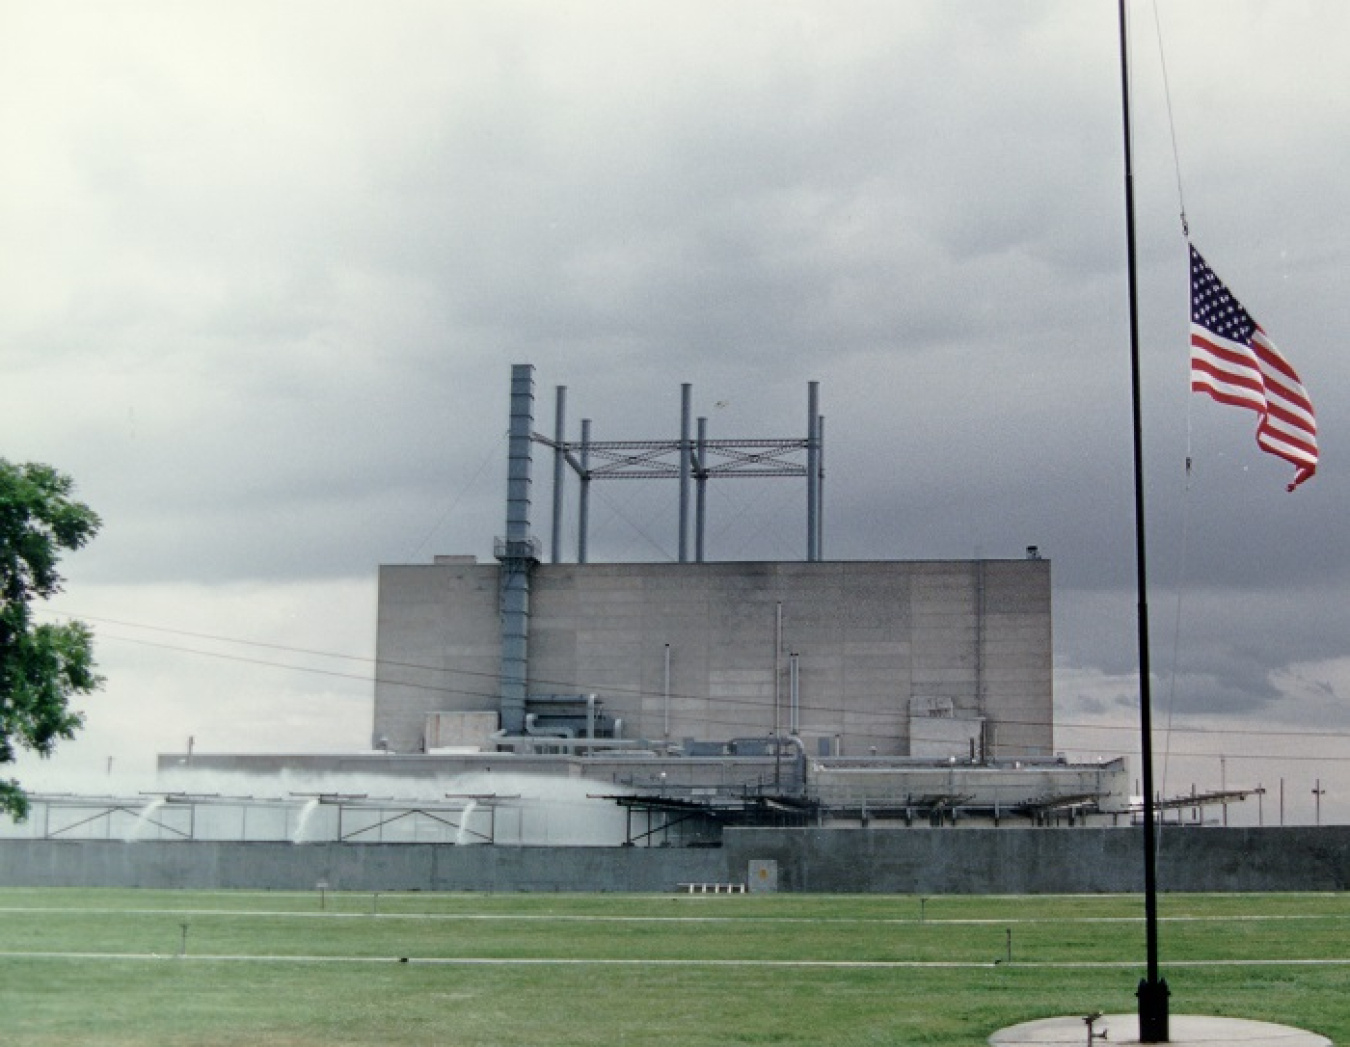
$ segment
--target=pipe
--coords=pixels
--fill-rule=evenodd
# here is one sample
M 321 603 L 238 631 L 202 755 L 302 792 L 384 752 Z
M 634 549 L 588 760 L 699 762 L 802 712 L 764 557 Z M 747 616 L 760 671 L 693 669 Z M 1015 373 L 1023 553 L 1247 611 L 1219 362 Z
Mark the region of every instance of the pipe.
M 819 461 L 820 457 L 818 419 L 818 381 L 808 382 L 807 491 L 807 562 L 814 562 L 820 559 L 818 521 L 819 499 Z
M 580 487 L 578 521 L 577 562 L 583 564 L 588 562 L 587 538 L 588 534 L 590 485 L 591 479 L 589 470 L 591 423 L 591 419 L 583 419 L 581 423 L 580 474 Z
M 975 627 L 973 641 L 974 646 L 975 698 L 976 714 L 982 718 L 987 718 L 985 670 L 984 662 L 986 613 L 987 609 L 986 565 L 984 560 L 977 560 L 974 565 L 975 579 Z
M 556 386 L 555 415 L 552 525 L 550 549 L 552 563 L 560 563 L 562 559 L 561 543 L 565 454 L 565 416 L 566 386 Z
M 561 727 L 549 730 L 540 729 L 537 725 L 538 715 L 534 713 L 525 715 L 524 724 L 524 734 L 530 738 L 541 737 L 553 739 L 576 739 L 576 730 L 568 727 Z
M 506 534 L 499 547 L 501 608 L 500 708 L 501 726 L 512 732 L 518 732 L 523 722 L 528 662 L 530 576 L 535 562 L 535 552 L 530 533 L 530 500 L 534 393 L 532 364 L 512 366 Z
M 679 455 L 679 520 L 678 559 L 682 564 L 689 561 L 688 538 L 690 460 L 691 443 L 690 439 L 691 399 L 691 383 L 682 383 L 681 388 L 681 409 Z
M 818 414 L 815 418 L 815 560 L 825 560 L 825 416 Z
M 670 701 L 671 679 L 671 645 L 666 642 L 664 652 L 663 697 L 663 736 L 667 742 L 670 737 Z
M 639 739 L 588 739 L 572 736 L 536 734 L 526 735 L 503 736 L 500 741 L 504 748 L 514 751 L 518 746 L 530 750 L 541 744 L 541 739 L 546 739 L 546 744 L 559 749 L 574 752 L 583 748 L 612 751 L 630 758 L 639 758 L 646 760 L 657 756 Z
M 706 448 L 708 419 L 700 416 L 697 420 L 697 445 L 695 511 L 695 561 L 702 564 L 705 560 L 706 491 L 707 483 L 707 469 Z
M 780 731 L 781 682 L 781 660 L 783 621 L 782 614 L 782 601 L 777 601 L 776 606 L 773 663 L 773 719 L 772 730 L 776 737 Z
M 534 406 L 533 365 L 513 365 L 511 376 L 508 485 L 508 495 L 506 525 L 508 542 L 523 542 L 529 539 L 532 451 L 531 446 Z

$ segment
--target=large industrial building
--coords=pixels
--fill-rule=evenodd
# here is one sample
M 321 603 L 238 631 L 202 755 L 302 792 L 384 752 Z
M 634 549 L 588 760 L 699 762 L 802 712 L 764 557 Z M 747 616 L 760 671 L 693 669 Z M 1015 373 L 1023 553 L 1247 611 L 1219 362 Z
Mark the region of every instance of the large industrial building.
M 1029 546 L 1024 559 L 960 561 L 829 561 L 822 551 L 824 425 L 815 384 L 809 385 L 806 436 L 769 439 L 709 439 L 702 417 L 695 428 L 685 385 L 678 439 L 596 442 L 584 420 L 579 441 L 565 435 L 565 389 L 558 387 L 553 438 L 536 433 L 533 367 L 513 367 L 505 535 L 495 541 L 496 563 L 455 555 L 380 569 L 372 749 L 342 756 L 192 755 L 191 766 L 205 770 L 363 773 L 438 786 L 450 778 L 499 784 L 510 774 L 590 782 L 588 795 L 626 809 L 625 842 L 709 843 L 725 825 L 1004 822 L 1035 824 L 1129 811 L 1124 760 L 1074 766 L 1054 751 L 1050 562 Z M 795 562 L 707 562 L 703 537 L 707 482 L 742 476 L 805 479 L 806 558 Z M 586 514 L 590 484 L 610 478 L 671 480 L 680 483 L 679 563 L 588 563 Z M 554 502 L 549 563 L 530 520 L 535 447 L 552 448 Z M 562 488 L 570 469 L 580 483 L 577 557 L 566 563 L 560 549 Z M 492 786 L 458 800 L 482 811 L 513 799 Z M 180 753 L 162 758 L 165 769 L 183 765 Z
M 1049 758 L 1053 752 L 1050 564 L 1042 558 L 1010 561 L 643 564 L 538 564 L 532 569 L 524 721 L 516 731 L 502 734 L 497 685 L 501 653 L 500 566 L 445 556 L 433 564 L 385 566 L 380 571 L 374 730 L 378 746 L 401 753 L 509 747 L 518 752 L 648 749 L 709 752 L 709 746 L 794 736 L 810 757 L 918 757 L 990 762 Z
M 1135 812 L 1123 758 L 1075 765 L 1054 751 L 1050 564 L 1033 546 L 1019 559 L 955 561 L 830 561 L 823 553 L 823 422 L 811 384 L 805 437 L 710 440 L 704 418 L 694 427 L 686 385 L 678 439 L 603 441 L 564 434 L 565 390 L 557 389 L 554 437 L 535 433 L 533 369 L 513 368 L 506 524 L 492 563 L 454 554 L 380 569 L 372 748 L 343 754 L 177 752 L 160 756 L 161 791 L 130 796 L 35 795 L 32 819 L 0 825 L 13 882 L 287 888 L 611 890 L 743 888 L 800 890 L 1135 890 L 1106 854 L 1139 838 L 1104 827 L 1130 822 Z M 806 557 L 793 562 L 708 562 L 704 540 L 706 485 L 739 475 L 806 480 Z M 586 512 L 590 484 L 609 478 L 679 481 L 679 560 L 673 563 L 589 563 Z M 530 525 L 533 452 L 541 444 L 553 450 L 553 523 L 548 563 Z M 1241 884 L 1325 886 L 1341 873 L 1280 839 L 1267 864 L 1296 871 Z M 570 469 L 579 482 L 576 556 L 568 563 L 560 546 L 562 487 Z M 1195 889 L 1222 889 L 1203 874 L 1250 869 L 1253 863 L 1228 859 L 1180 865 Z M 1174 812 L 1243 800 L 1239 791 L 1161 801 Z M 1060 825 L 1103 827 L 1102 833 L 1002 830 Z M 1223 853 L 1247 854 L 1245 837 Z
M 624 791 L 614 799 L 647 814 L 693 813 L 715 822 L 871 820 L 1025 815 L 1034 820 L 1127 809 L 1124 762 L 1072 766 L 1054 754 L 1050 564 L 1032 547 L 1018 560 L 915 562 L 825 560 L 822 547 L 823 427 L 814 383 L 809 387 L 806 436 L 786 439 L 713 440 L 700 417 L 695 438 L 685 385 L 679 439 L 609 442 L 565 437 L 565 389 L 557 389 L 554 438 L 536 434 L 533 369 L 513 368 L 506 529 L 493 564 L 468 556 L 438 556 L 430 563 L 380 568 L 373 759 L 385 768 L 519 771 L 597 780 Z M 705 562 L 703 537 L 706 482 L 740 475 L 805 478 L 807 550 L 802 562 Z M 586 495 L 596 479 L 635 477 L 680 482 L 680 563 L 586 563 Z M 542 443 L 554 453 L 552 562 L 545 562 L 530 520 L 534 447 Z M 564 562 L 559 548 L 561 489 L 569 468 L 580 478 L 578 562 Z
M 534 371 L 522 364 L 513 369 L 506 537 L 497 541 L 498 563 L 477 564 L 472 557 L 445 556 L 428 565 L 386 566 L 380 572 L 374 729 L 378 747 L 401 752 L 490 747 L 520 753 L 641 749 L 688 754 L 737 739 L 791 739 L 808 756 L 952 757 L 982 761 L 1045 758 L 1053 752 L 1050 565 L 1030 548 L 1024 561 L 918 562 L 825 562 L 820 545 L 823 429 L 814 382 L 809 390 L 807 436 L 803 440 L 708 441 L 703 418 L 694 441 L 685 386 L 680 440 L 599 443 L 588 438 L 570 445 L 564 433 L 565 389 L 558 389 L 556 437 L 550 441 L 534 433 Z M 807 562 L 704 563 L 704 489 L 718 453 L 730 462 L 721 475 L 804 476 L 807 481 Z M 635 464 L 639 476 L 680 480 L 680 564 L 593 564 L 585 562 L 585 498 L 590 482 Z M 532 447 L 542 441 L 554 449 L 553 563 L 540 563 L 541 546 L 531 532 Z M 582 480 L 580 562 L 562 564 L 558 538 L 562 482 L 570 461 Z M 695 562 L 688 562 L 688 489 L 698 486 Z M 593 470 L 595 457 L 614 464 Z M 789 459 L 804 450 L 805 464 Z

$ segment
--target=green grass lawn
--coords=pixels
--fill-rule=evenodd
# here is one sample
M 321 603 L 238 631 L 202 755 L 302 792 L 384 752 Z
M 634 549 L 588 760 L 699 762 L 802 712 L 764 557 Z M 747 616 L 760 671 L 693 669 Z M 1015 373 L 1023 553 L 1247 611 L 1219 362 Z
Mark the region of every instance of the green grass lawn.
M 445 1045 L 449 1047 L 803 1045 L 978 1045 L 1001 1026 L 1052 1015 L 1131 1011 L 1143 961 L 1142 904 L 1135 896 L 1012 897 L 383 894 L 24 890 L 0 890 L 0 1041 L 25 1045 L 131 1045 L 309 1047 L 316 1045 Z M 1173 1013 L 1224 1014 L 1301 1026 L 1350 1045 L 1350 894 L 1165 896 L 1161 901 L 1163 968 L 1173 992 Z

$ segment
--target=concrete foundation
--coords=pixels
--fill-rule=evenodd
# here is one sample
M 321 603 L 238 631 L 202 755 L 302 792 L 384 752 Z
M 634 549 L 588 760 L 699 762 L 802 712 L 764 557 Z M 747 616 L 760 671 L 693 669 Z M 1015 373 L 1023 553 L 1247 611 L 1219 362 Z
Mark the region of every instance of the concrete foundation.
M 1241 1045 L 1245 1047 L 1333 1047 L 1330 1040 L 1318 1034 L 1283 1025 L 1225 1017 L 1180 1015 L 1171 1017 L 1168 1043 L 1181 1047 L 1200 1047 L 1204 1045 Z M 1082 1016 L 1069 1016 L 1035 1021 L 1001 1030 L 988 1039 L 989 1047 L 1051 1047 L 1055 1045 L 1087 1043 L 1087 1019 Z M 1138 1016 L 1126 1014 L 1099 1015 L 1091 1025 L 1095 1036 L 1091 1042 L 1115 1045 L 1140 1045 Z

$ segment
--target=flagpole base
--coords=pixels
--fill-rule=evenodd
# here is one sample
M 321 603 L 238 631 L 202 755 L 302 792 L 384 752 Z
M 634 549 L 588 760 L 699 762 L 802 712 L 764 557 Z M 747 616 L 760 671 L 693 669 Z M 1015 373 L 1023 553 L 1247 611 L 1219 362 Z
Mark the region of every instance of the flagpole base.
M 1139 1043 L 1143 1044 L 1170 1043 L 1169 1026 L 1169 1005 L 1170 991 L 1164 978 L 1151 982 L 1147 979 L 1142 979 L 1137 990 Z
M 1092 1047 L 1129 1047 L 1150 1042 L 1140 1037 L 1135 1014 L 1092 1014 L 1043 1019 L 1005 1028 L 993 1034 L 987 1041 L 990 1047 L 1085 1047 L 1090 1032 Z M 1172 1039 L 1165 1041 L 1176 1047 L 1210 1047 L 1239 1044 L 1243 1047 L 1334 1047 L 1331 1040 L 1317 1033 L 1293 1027 L 1259 1021 L 1213 1016 L 1175 1015 L 1170 1022 Z

